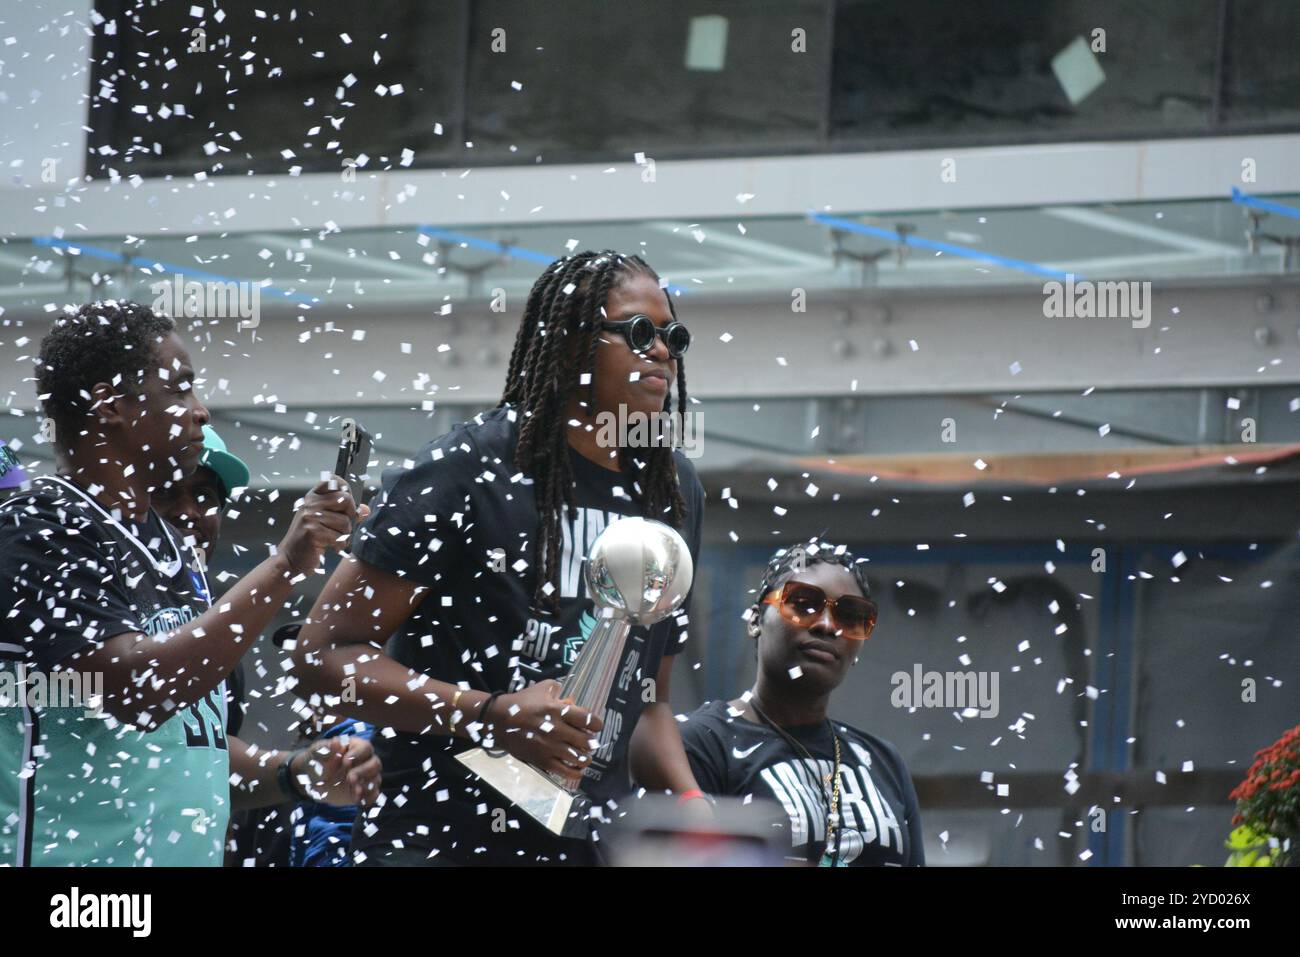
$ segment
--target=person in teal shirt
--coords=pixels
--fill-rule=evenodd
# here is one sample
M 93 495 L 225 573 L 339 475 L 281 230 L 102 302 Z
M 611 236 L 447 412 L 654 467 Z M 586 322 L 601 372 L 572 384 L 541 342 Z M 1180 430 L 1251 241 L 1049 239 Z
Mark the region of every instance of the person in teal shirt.
M 357 511 L 344 482 L 325 480 L 313 489 L 278 550 L 211 604 L 206 575 L 191 546 L 169 529 L 150 504 L 153 492 L 192 474 L 202 458 L 208 411 L 194 392 L 194 366 L 172 321 L 134 302 L 103 300 L 59 318 L 41 344 L 36 383 L 45 414 L 53 424 L 56 471 L 0 505 L 0 676 L 0 780 L 0 865 L 219 865 L 233 795 L 270 795 L 285 754 L 256 749 L 226 735 L 225 677 L 282 606 L 296 582 L 315 569 L 327 548 L 344 548 Z M 322 779 L 359 798 L 365 785 L 359 768 L 341 768 L 342 758 L 319 761 Z

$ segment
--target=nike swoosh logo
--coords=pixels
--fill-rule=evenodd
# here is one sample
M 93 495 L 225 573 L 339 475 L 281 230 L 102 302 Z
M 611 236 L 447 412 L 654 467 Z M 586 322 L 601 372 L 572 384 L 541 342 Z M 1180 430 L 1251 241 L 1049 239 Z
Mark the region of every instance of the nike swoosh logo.
M 738 759 L 743 759 L 747 757 L 760 747 L 762 746 L 762 741 L 746 750 L 742 751 L 737 748 L 733 747 L 733 756 Z

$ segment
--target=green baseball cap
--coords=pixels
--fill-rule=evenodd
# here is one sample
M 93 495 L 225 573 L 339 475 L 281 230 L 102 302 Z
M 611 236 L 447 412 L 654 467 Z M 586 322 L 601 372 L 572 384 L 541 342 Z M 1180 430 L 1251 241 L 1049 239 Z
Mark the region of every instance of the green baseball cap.
M 226 445 L 213 428 L 205 424 L 202 428 L 204 439 L 204 451 L 199 463 L 215 472 L 222 486 L 223 497 L 228 500 L 234 488 L 247 486 L 250 476 L 249 469 L 243 461 L 227 451 Z

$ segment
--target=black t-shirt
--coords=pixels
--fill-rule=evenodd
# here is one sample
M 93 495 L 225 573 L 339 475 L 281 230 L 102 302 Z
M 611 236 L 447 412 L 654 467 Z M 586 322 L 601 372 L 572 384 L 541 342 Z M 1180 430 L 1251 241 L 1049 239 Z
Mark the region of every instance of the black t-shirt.
M 104 691 L 102 673 L 72 671 L 84 680 L 75 707 L 59 697 L 0 712 L 0 861 L 47 866 L 90 864 L 176 866 L 219 865 L 230 801 L 226 711 L 221 684 L 150 729 L 126 724 L 93 709 L 93 699 Z M 208 587 L 191 548 L 185 547 L 151 509 L 138 525 L 105 510 L 87 490 L 59 476 L 35 478 L 32 491 L 7 500 L 0 508 L 0 669 L 48 675 L 71 656 L 129 632 L 160 639 L 208 610 Z
M 151 508 L 146 521 L 139 525 L 111 516 L 81 488 L 61 477 L 46 476 L 35 480 L 33 491 L 8 498 L 0 511 L 0 640 L 22 649 L 29 663 L 46 673 L 72 654 L 129 631 L 151 634 L 176 628 L 204 612 L 208 605 L 206 580 L 192 568 L 191 554 Z
M 818 863 L 826 849 L 826 817 L 832 791 L 826 781 L 834 767 L 834 743 L 827 724 L 784 729 L 814 758 L 812 762 L 773 729 L 738 716 L 725 700 L 706 703 L 678 723 L 696 780 L 706 793 L 777 801 L 787 813 L 791 835 L 791 859 Z M 904 762 L 892 743 L 832 720 L 841 743 L 839 864 L 857 866 L 924 866 L 924 854 L 918 800 Z
M 391 638 L 386 650 L 396 661 L 436 679 L 485 692 L 513 692 L 541 680 L 564 677 L 597 619 L 582 577 L 586 550 L 606 525 L 623 515 L 641 515 L 624 474 L 603 468 L 568 449 L 575 481 L 573 514 L 562 510 L 559 613 L 529 615 L 535 586 L 534 545 L 540 526 L 531 477 L 515 471 L 513 460 L 519 431 L 516 412 L 507 405 L 482 414 L 426 445 L 407 469 L 387 471 L 372 514 L 354 533 L 353 554 L 359 559 L 429 587 L 415 612 Z M 591 860 L 588 842 L 558 839 L 468 772 L 452 755 L 474 746 L 470 741 L 432 734 L 414 735 L 381 728 L 373 743 L 384 765 L 385 802 L 357 822 L 353 849 L 366 854 L 397 846 L 437 849 L 437 859 L 478 863 L 524 863 Z M 596 753 L 582 790 L 599 806 L 629 792 L 628 743 L 647 698 L 645 680 L 656 676 L 663 657 L 679 652 L 685 640 L 690 595 L 679 611 L 650 628 L 632 627 Z M 697 568 L 704 491 L 688 458 L 674 452 L 686 513 L 681 531 Z M 494 809 L 507 811 L 506 831 L 493 830 Z

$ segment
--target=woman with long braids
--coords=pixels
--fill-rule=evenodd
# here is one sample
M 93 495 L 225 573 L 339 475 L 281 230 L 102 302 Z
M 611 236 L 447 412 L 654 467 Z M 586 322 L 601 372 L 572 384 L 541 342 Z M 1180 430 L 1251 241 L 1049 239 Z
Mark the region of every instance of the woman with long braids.
M 676 793 L 692 814 L 707 813 L 667 702 L 673 658 L 685 642 L 686 609 L 650 628 L 633 628 L 608 708 L 600 715 L 560 700 L 558 679 L 568 671 L 596 620 L 580 574 L 586 551 L 605 526 L 624 514 L 656 519 L 679 529 L 697 559 L 704 494 L 690 461 L 659 432 L 660 445 L 629 449 L 610 442 L 600 413 L 655 418 L 688 410 L 682 356 L 691 341 L 657 275 L 641 257 L 586 251 L 555 261 L 536 281 L 525 304 L 500 405 L 426 445 L 409 469 L 387 471 L 372 515 L 354 534 L 352 554 L 333 573 L 301 631 L 293 654 L 304 697 L 319 695 L 332 710 L 379 726 L 374 745 L 385 767 L 383 797 L 355 823 L 353 846 L 357 865 L 597 863 L 596 841 L 557 838 L 465 769 L 454 756 L 484 740 L 539 768 L 581 782 L 583 792 L 606 817 L 634 785 Z
M 682 724 L 682 734 L 697 781 L 707 793 L 777 800 L 788 816 L 793 859 L 823 866 L 925 865 L 918 801 L 905 764 L 895 747 L 885 740 L 827 717 L 831 695 L 841 684 L 874 628 L 877 614 L 862 566 L 848 551 L 815 538 L 804 544 L 777 552 L 770 561 L 747 617 L 747 634 L 757 642 L 757 674 L 754 688 L 734 700 L 705 703 Z

